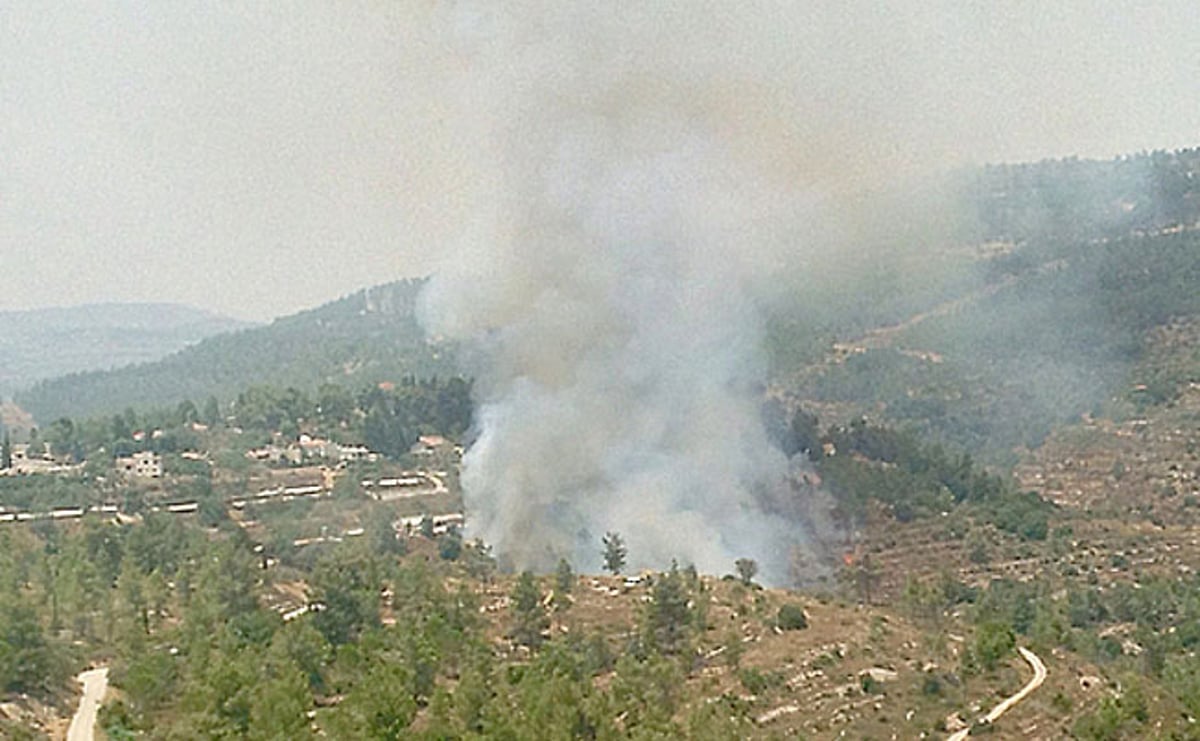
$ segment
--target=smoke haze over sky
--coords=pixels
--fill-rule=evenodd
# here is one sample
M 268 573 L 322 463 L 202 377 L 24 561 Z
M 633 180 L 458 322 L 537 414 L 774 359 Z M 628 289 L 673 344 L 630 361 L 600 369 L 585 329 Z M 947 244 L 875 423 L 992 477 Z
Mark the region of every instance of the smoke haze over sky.
M 521 100 L 530 87 L 605 76 L 614 63 L 669 70 L 629 95 L 655 98 L 679 93 L 673 84 L 688 77 L 715 97 L 689 102 L 726 129 L 737 160 L 766 158 L 768 175 L 814 190 L 852 188 L 860 178 L 967 162 L 1008 161 L 1073 155 L 1106 157 L 1129 151 L 1200 145 L 1200 47 L 1192 2 L 910 2 L 697 2 L 575 5 L 495 2 L 483 13 L 455 3 L 5 3 L 0 16 L 0 309 L 109 300 L 172 300 L 260 319 L 310 306 L 367 285 L 435 270 L 447 252 L 472 249 L 472 224 L 504 191 L 497 174 L 527 166 L 497 158 L 526 156 L 519 150 L 497 151 L 488 137 L 508 95 Z M 487 65 L 512 64 L 498 76 L 471 50 L 491 43 Z M 511 89 L 488 88 L 497 79 Z

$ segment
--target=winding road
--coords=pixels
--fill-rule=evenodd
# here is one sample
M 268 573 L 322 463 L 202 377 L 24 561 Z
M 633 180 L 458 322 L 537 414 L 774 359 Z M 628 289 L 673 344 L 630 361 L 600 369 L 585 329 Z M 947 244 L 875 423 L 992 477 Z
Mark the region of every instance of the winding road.
M 1047 671 L 1045 666 L 1038 656 L 1031 651 L 1023 647 L 1018 647 L 1018 651 L 1021 655 L 1033 668 L 1034 676 L 1028 683 L 1017 692 L 1004 700 L 992 709 L 983 719 L 989 724 L 993 723 L 997 720 L 1006 712 L 1042 685 L 1047 676 Z M 970 727 L 959 731 L 948 737 L 948 741 L 961 741 L 967 738 L 970 733 Z
M 70 724 L 67 736 L 67 741 L 93 741 L 98 710 L 102 702 L 107 689 L 108 681 L 108 667 L 102 667 L 85 671 L 77 676 L 77 680 L 83 684 L 83 693 L 77 710 Z

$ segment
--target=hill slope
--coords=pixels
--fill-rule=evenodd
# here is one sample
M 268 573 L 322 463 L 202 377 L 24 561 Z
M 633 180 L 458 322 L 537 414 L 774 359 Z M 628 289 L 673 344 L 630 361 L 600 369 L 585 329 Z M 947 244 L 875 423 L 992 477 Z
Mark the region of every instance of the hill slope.
M 257 383 L 312 389 L 327 381 L 352 386 L 398 379 L 406 375 L 447 375 L 455 371 L 450 349 L 428 343 L 414 316 L 415 299 L 424 281 L 401 281 L 361 291 L 311 310 L 275 320 L 269 325 L 212 337 L 161 360 L 108 371 L 78 373 L 42 382 L 18 395 L 16 401 L 43 424 L 61 416 L 79 417 L 113 413 L 127 407 L 140 408 L 177 404 L 182 399 L 228 398 Z
M 812 368 L 791 387 L 798 396 L 823 408 L 825 418 L 878 415 L 980 454 L 1010 458 L 1013 447 L 1036 447 L 1053 426 L 1077 419 L 1083 413 L 1101 414 L 1122 399 L 1170 401 L 1186 383 L 1200 378 L 1200 362 L 1183 360 L 1168 368 L 1137 370 L 1149 357 L 1155 330 L 1200 314 L 1200 303 L 1193 285 L 1200 279 L 1200 265 L 1194 257 L 1200 246 L 1200 231 L 1192 230 L 1091 242 L 1025 246 L 980 268 L 992 274 L 984 288 L 898 324 L 839 343 L 836 361 Z
M 137 303 L 133 304 L 99 304 L 70 307 L 0 312 L 0 396 L 10 394 L 37 381 L 69 373 L 109 369 L 131 364 L 154 361 L 210 336 L 250 326 L 245 322 L 182 305 Z

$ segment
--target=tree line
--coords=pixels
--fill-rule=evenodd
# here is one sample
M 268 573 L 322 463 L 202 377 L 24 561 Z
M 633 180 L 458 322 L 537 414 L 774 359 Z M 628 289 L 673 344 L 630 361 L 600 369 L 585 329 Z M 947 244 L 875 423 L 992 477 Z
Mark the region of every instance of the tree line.
M 252 386 L 224 404 L 212 395 L 198 405 L 191 400 L 140 412 L 130 408 L 119 414 L 79 420 L 62 416 L 43 429 L 33 429 L 26 440 L 35 451 L 47 444 L 53 455 L 80 463 L 101 449 L 113 457 L 140 451 L 172 453 L 198 449 L 204 445 L 203 429 L 237 429 L 255 439 L 266 441 L 276 434 L 293 439 L 302 432 L 327 434 L 340 441 L 362 443 L 392 458 L 405 454 L 419 434 L 436 433 L 458 440 L 469 430 L 473 409 L 471 396 L 472 382 L 460 377 L 418 379 L 409 375 L 396 384 L 372 385 L 353 391 L 337 384 L 323 384 L 313 396 L 295 387 Z M 6 435 L 3 453 L 10 456 L 11 442 Z

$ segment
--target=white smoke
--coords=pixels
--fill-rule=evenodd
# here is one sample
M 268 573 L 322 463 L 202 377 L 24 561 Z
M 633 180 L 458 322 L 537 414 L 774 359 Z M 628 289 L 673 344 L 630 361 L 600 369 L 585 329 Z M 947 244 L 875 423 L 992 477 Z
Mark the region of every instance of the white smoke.
M 618 530 L 628 543 L 631 568 L 662 567 L 674 558 L 709 572 L 726 572 L 740 556 L 758 560 L 768 581 L 783 582 L 793 548 L 805 548 L 802 527 L 765 511 L 763 503 L 787 475 L 787 460 L 766 438 L 760 415 L 764 363 L 757 289 L 810 234 L 819 201 L 795 174 L 796 156 L 772 157 L 789 132 L 746 69 L 714 67 L 712 56 L 677 55 L 642 38 L 628 38 L 603 14 L 567 10 L 534 23 L 462 7 L 449 18 L 463 63 L 474 71 L 461 93 L 474 107 L 462 130 L 477 146 L 476 211 L 454 256 L 434 277 L 422 301 L 429 332 L 466 341 L 477 377 L 478 437 L 465 456 L 462 480 L 471 536 L 480 536 L 516 567 L 549 568 L 563 555 L 585 569 L 599 566 L 602 533 Z

